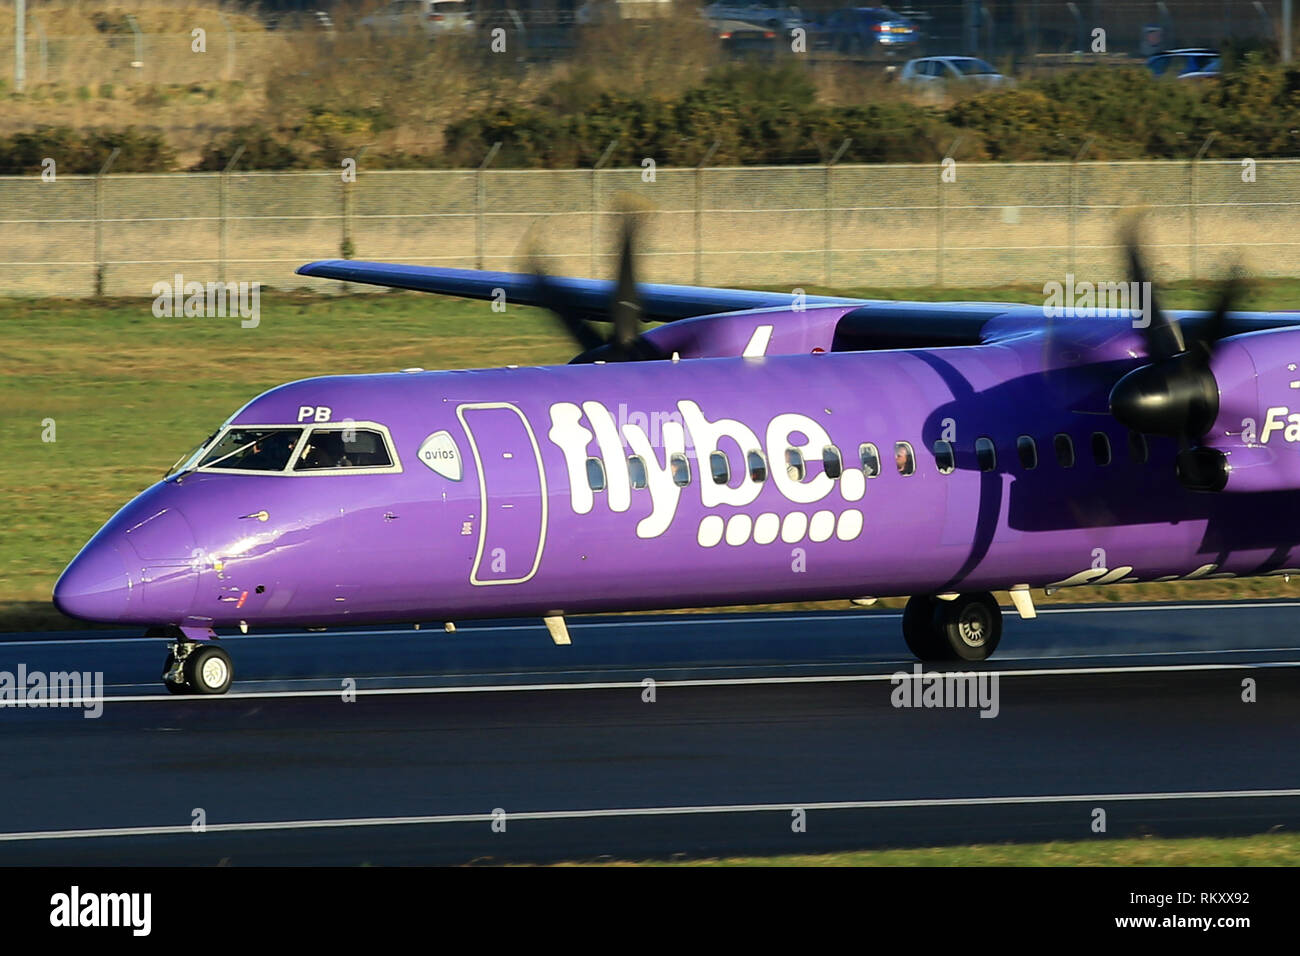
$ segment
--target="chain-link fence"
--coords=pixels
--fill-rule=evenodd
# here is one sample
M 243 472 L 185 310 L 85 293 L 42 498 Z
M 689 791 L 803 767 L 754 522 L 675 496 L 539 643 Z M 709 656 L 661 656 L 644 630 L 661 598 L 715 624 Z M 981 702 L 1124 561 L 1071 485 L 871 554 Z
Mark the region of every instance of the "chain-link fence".
M 1117 232 L 1126 212 L 1142 210 L 1153 265 L 1163 279 L 1210 277 L 1239 260 L 1253 275 L 1300 275 L 1300 161 L 1205 161 L 1174 162 L 820 166 L 681 169 L 372 171 L 346 183 L 338 172 L 129 175 L 0 178 L 0 294 L 30 296 L 149 295 L 152 285 L 180 273 L 189 281 L 257 281 L 275 289 L 339 287 L 293 274 L 304 261 L 339 257 L 498 270 L 524 269 L 529 253 L 542 257 L 554 274 L 604 276 L 613 270 L 619 211 L 630 204 L 650 210 L 642 234 L 642 273 L 647 280 L 723 285 L 866 287 L 971 286 L 1059 280 L 1066 274 L 1109 281 L 1122 270 Z

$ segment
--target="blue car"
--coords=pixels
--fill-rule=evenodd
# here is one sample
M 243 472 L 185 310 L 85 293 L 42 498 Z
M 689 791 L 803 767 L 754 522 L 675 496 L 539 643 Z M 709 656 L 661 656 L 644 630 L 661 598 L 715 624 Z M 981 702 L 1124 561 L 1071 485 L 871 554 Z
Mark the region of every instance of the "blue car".
M 831 12 L 820 22 L 809 24 L 809 32 L 813 47 L 855 55 L 885 55 L 913 51 L 920 40 L 920 34 L 914 22 L 886 8 L 854 7 Z
M 1162 52 L 1148 58 L 1147 65 L 1154 75 L 1158 77 L 1168 76 L 1183 79 L 1195 79 L 1220 76 L 1220 55 L 1218 51 L 1205 48 L 1188 48 Z

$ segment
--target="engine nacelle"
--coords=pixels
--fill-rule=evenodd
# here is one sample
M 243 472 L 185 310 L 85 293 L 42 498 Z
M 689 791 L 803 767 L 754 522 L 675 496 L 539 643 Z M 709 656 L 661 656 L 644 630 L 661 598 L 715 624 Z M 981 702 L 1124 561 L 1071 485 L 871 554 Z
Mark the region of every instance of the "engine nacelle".
M 1219 389 L 1219 415 L 1201 443 L 1205 450 L 1221 453 L 1226 476 L 1221 490 L 1229 492 L 1250 492 L 1300 490 L 1300 328 L 1248 333 L 1221 340 L 1210 365 Z M 1203 454 L 1198 466 L 1212 477 L 1215 456 Z

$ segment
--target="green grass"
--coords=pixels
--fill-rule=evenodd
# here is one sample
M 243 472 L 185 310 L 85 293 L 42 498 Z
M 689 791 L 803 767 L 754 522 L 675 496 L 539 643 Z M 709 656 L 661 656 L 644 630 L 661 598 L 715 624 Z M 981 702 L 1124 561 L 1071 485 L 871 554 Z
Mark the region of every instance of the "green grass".
M 48 602 L 54 580 L 78 549 L 122 503 L 157 479 L 179 457 L 246 401 L 281 382 L 318 374 L 390 371 L 406 367 L 457 368 L 564 362 L 575 352 L 548 315 L 526 308 L 494 313 L 488 304 L 409 293 L 382 293 L 338 297 L 264 294 L 259 328 L 242 330 L 237 319 L 155 318 L 148 299 L 103 301 L 1 300 L 0 320 L 5 346 L 0 355 L 0 507 L 5 517 L 0 539 L 0 630 L 84 627 L 59 616 Z M 1080 589 L 1058 593 L 1054 600 L 1091 601 L 1294 596 L 1300 585 L 1265 579 Z M 878 298 L 979 299 L 1042 302 L 1041 286 L 968 289 L 865 289 L 836 291 Z M 1245 307 L 1282 309 L 1300 303 L 1300 279 L 1258 283 Z M 1195 307 L 1203 303 L 1204 290 L 1182 283 L 1165 296 L 1169 307 Z M 42 421 L 55 420 L 57 442 L 42 442 Z
M 843 853 L 707 859 L 600 863 L 595 865 L 752 866 L 896 866 L 909 867 L 958 866 L 1294 866 L 1300 863 L 1300 835 L 1274 833 L 1247 837 L 1170 839 L 1146 838 L 1108 840 L 1102 837 L 1089 841 L 1024 844 L 992 844 L 946 847 L 848 852 Z

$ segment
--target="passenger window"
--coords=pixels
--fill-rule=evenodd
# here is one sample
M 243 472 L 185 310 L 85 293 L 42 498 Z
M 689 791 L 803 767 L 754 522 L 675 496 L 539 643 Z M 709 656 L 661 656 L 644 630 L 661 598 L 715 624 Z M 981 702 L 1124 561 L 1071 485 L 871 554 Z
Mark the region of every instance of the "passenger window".
M 630 481 L 633 489 L 644 489 L 648 487 L 647 472 L 644 460 L 638 455 L 629 456 L 627 461 Z
M 1064 468 L 1074 467 L 1075 461 L 1075 454 L 1072 440 L 1068 435 L 1061 433 L 1055 436 L 1053 442 L 1055 454 L 1059 465 Z
M 1106 466 L 1111 463 L 1112 455 L 1110 443 L 1107 434 L 1100 432 L 1094 432 L 1091 437 L 1091 450 L 1095 463 L 1099 466 Z
M 860 445 L 860 459 L 865 476 L 872 479 L 880 475 L 880 462 L 878 450 L 874 444 L 870 443 Z
M 803 481 L 806 473 L 806 469 L 804 460 L 799 450 L 794 448 L 787 448 L 785 455 L 785 459 L 787 474 L 792 480 L 799 481 Z
M 1036 444 L 1032 437 L 1022 435 L 1017 440 L 1017 452 L 1021 466 L 1026 470 L 1032 470 L 1036 468 L 1038 463 Z
M 383 436 L 378 431 L 359 428 L 317 429 L 308 435 L 294 467 L 294 471 L 322 470 L 327 469 L 388 467 L 391 462 Z
M 940 473 L 945 475 L 953 472 L 955 468 L 955 456 L 952 444 L 945 440 L 936 440 L 933 445 L 933 451 L 937 467 Z
M 601 459 L 593 457 L 589 457 L 586 461 L 587 480 L 592 491 L 604 491 L 606 484 L 605 475 L 603 463 Z
M 1129 431 L 1128 436 L 1128 445 L 1129 455 L 1132 461 L 1137 464 L 1146 464 L 1149 459 L 1149 449 L 1145 436 L 1138 431 Z
M 831 445 L 824 447 L 823 454 L 823 469 L 825 474 L 832 479 L 839 479 L 842 473 L 842 458 L 839 450 L 836 446 Z
M 906 442 L 896 442 L 895 449 L 895 459 L 897 469 L 900 475 L 909 476 L 913 474 L 915 469 L 915 459 L 911 445 Z
M 670 466 L 673 482 L 680 487 L 684 487 L 689 485 L 691 479 L 689 462 L 684 454 L 680 453 L 673 453 L 670 457 Z
M 988 437 L 980 437 L 975 441 L 976 460 L 981 472 L 990 472 L 996 470 L 996 451 L 993 442 Z
M 762 453 L 758 451 L 751 451 L 747 453 L 747 464 L 751 480 L 757 483 L 765 482 L 767 475 L 767 467 L 765 459 Z
M 730 479 L 729 461 L 725 453 L 719 451 L 715 451 L 710 454 L 710 463 L 711 471 L 714 483 L 720 485 L 727 485 Z

